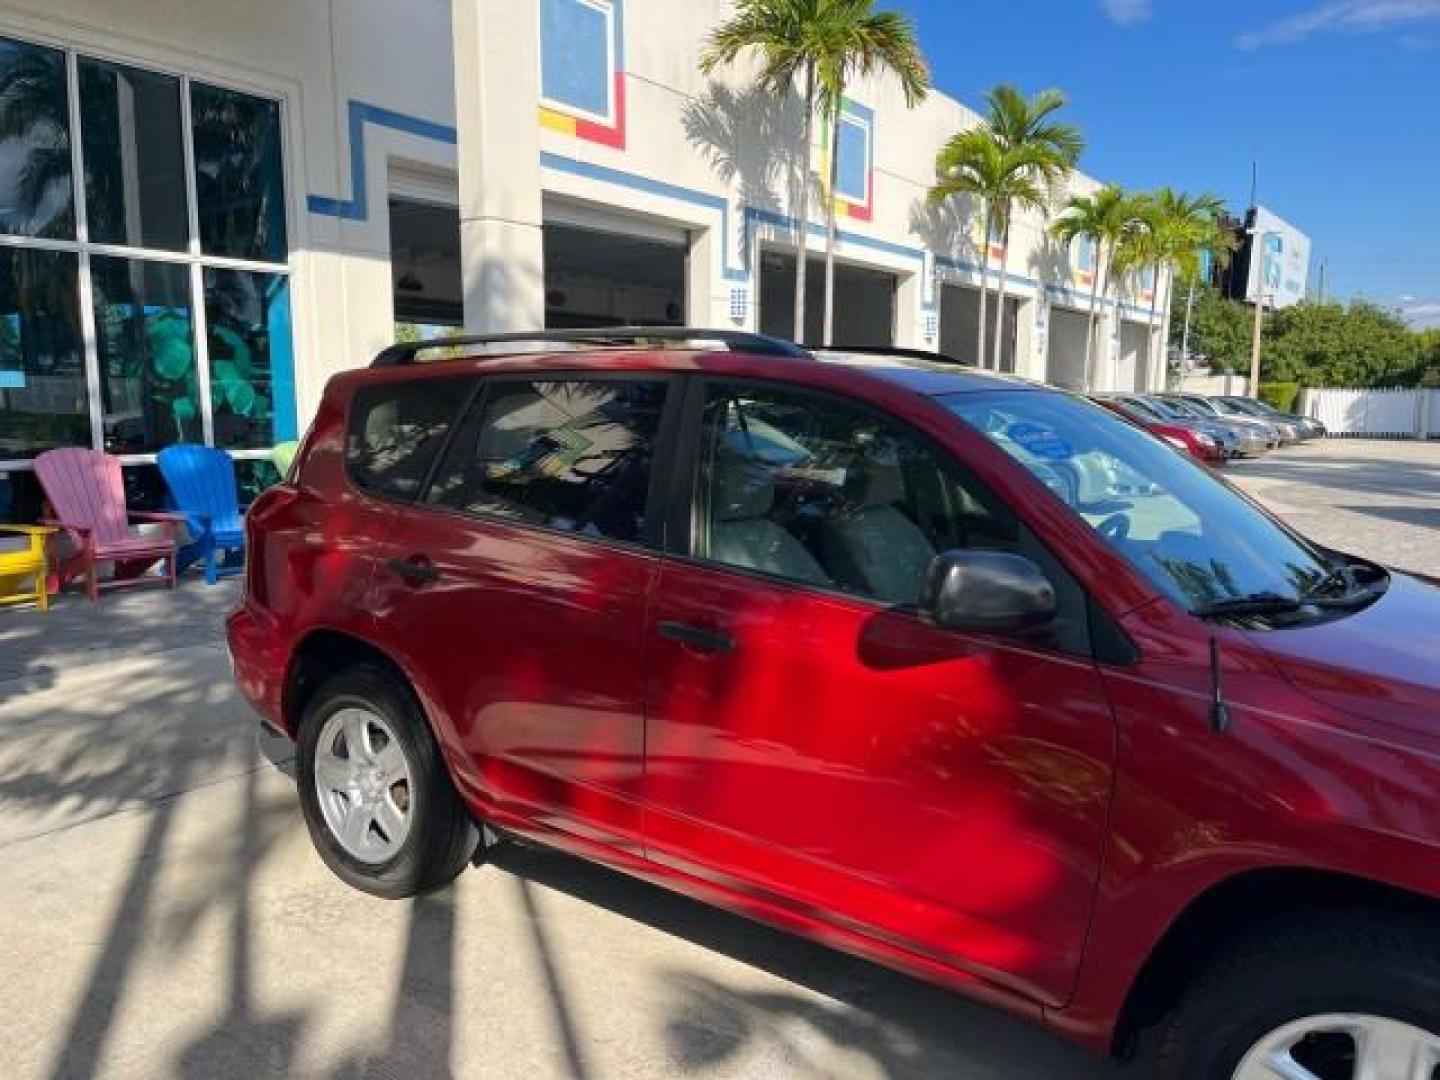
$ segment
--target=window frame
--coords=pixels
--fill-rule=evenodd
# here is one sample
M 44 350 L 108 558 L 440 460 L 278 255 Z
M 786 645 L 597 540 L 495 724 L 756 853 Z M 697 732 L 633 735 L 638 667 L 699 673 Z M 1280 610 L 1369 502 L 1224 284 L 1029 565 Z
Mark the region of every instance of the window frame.
M 1085 603 L 1087 650 L 1084 654 L 1063 650 L 1044 640 L 1030 640 L 1014 634 L 962 631 L 953 632 L 1073 661 L 1108 659 L 1097 646 L 1102 638 L 1096 626 L 1097 617 L 1111 623 L 1082 579 L 1026 519 L 936 439 L 895 414 L 858 397 L 784 378 L 717 373 L 689 377 L 668 495 L 666 558 L 714 572 L 735 574 L 765 584 L 798 591 L 814 597 L 856 605 L 875 612 L 887 611 L 921 617 L 919 608 L 835 588 L 820 586 L 751 568 L 712 560 L 696 553 L 705 510 L 701 471 L 704 463 L 703 422 L 708 388 L 719 385 L 748 385 L 803 395 L 871 416 L 896 428 L 935 456 L 938 466 L 952 482 L 967 486 L 1011 516 L 1059 568 L 1070 578 Z
M 39 238 L 0 232 L 0 247 L 65 252 L 77 256 L 77 286 L 90 437 L 87 447 L 104 453 L 104 406 L 95 319 L 91 256 L 107 256 L 187 266 L 193 315 L 194 350 L 204 446 L 215 446 L 208 322 L 205 306 L 204 270 L 224 269 L 284 276 L 290 291 L 292 356 L 295 350 L 295 262 L 302 238 L 297 231 L 296 188 L 288 97 L 283 93 L 249 85 L 178 62 L 168 65 L 103 47 L 93 48 L 68 40 L 55 40 L 26 29 L 0 24 L 0 36 L 19 44 L 59 52 L 64 56 L 74 221 L 74 239 Z M 185 175 L 187 241 L 182 249 L 170 250 L 91 241 L 89 236 L 80 94 L 79 68 L 81 57 L 179 80 L 182 154 Z M 273 103 L 277 107 L 287 251 L 285 262 L 271 262 L 203 254 L 200 241 L 191 86 L 196 83 Z M 270 459 L 270 448 L 222 449 L 237 461 Z M 32 457 L 0 459 L 0 474 L 34 470 Z M 115 454 L 122 466 L 155 465 L 158 453 Z
M 494 387 L 507 384 L 547 382 L 656 382 L 666 386 L 666 396 L 655 438 L 653 462 L 674 461 L 688 377 L 673 372 L 634 370 L 619 371 L 560 368 L 523 372 L 478 374 L 476 387 L 445 438 L 414 500 L 404 504 L 410 511 L 433 513 L 462 521 L 520 529 L 619 550 L 656 556 L 664 554 L 667 530 L 670 471 L 653 465 L 647 487 L 644 527 L 640 541 L 626 541 L 522 521 L 484 510 L 466 510 L 429 501 L 431 490 L 452 449 L 457 435 L 475 417 L 482 416 Z

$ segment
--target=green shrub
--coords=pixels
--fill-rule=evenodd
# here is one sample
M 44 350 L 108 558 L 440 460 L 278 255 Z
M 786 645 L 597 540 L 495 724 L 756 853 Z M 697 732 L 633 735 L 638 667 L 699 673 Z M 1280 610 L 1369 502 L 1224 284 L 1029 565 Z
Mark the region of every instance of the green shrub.
M 1282 412 L 1290 413 L 1294 412 L 1301 390 L 1300 384 L 1296 382 L 1262 382 L 1259 387 L 1259 398 Z

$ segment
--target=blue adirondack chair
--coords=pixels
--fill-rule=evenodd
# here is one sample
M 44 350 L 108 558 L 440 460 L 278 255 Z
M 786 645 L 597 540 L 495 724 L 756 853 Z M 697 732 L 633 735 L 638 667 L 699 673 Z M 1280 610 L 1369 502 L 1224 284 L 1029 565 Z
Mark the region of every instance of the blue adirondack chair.
M 221 576 L 240 572 L 243 567 L 238 559 L 235 565 L 221 566 L 222 556 L 244 550 L 243 512 L 238 502 L 234 461 L 225 451 L 205 446 L 182 444 L 167 447 L 158 454 L 157 463 L 170 491 L 177 511 L 185 518 L 191 541 L 179 551 L 181 569 L 203 558 L 206 582 L 214 585 Z

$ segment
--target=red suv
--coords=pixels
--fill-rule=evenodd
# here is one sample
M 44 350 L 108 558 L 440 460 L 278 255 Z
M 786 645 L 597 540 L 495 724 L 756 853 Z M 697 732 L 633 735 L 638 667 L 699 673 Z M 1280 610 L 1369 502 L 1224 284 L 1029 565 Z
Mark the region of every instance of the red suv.
M 341 879 L 373 894 L 398 898 L 450 882 L 492 835 L 545 842 L 950 986 L 1040 1021 L 1096 1049 L 1131 1057 L 1146 1078 L 1440 1077 L 1440 587 L 1310 543 L 1185 456 L 1079 396 L 908 357 L 816 357 L 772 340 L 694 331 L 634 332 L 524 355 L 492 340 L 486 354 L 419 362 L 427 346 L 399 346 L 331 383 L 290 476 L 251 509 L 246 597 L 228 623 L 236 679 L 272 733 L 294 740 L 303 811 L 318 851 Z

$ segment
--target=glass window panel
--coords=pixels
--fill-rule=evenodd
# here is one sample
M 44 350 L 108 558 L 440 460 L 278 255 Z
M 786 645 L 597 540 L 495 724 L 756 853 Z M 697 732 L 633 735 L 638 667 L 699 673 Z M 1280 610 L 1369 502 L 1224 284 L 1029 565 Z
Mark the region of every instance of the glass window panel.
M 29 458 L 46 449 L 69 445 L 90 446 L 90 429 L 77 284 L 78 274 L 77 256 L 69 253 L 0 248 L 0 460 Z
M 82 57 L 79 61 L 81 123 L 88 233 L 92 241 L 183 251 L 189 234 L 181 123 L 180 81 L 176 78 Z
M 359 389 L 351 407 L 346 450 L 347 467 L 352 481 L 363 490 L 385 498 L 410 501 L 417 496 L 441 446 L 473 388 L 472 378 L 421 379 L 410 383 Z
M 286 275 L 208 268 L 203 272 L 215 445 L 231 449 L 270 448 L 276 440 L 276 403 L 278 391 L 281 408 L 288 413 L 292 366 L 289 284 Z M 282 432 L 288 430 L 289 420 L 282 414 Z
M 182 265 L 94 255 L 91 260 L 93 301 L 103 404 L 104 440 L 106 451 L 117 454 L 150 453 L 176 442 L 203 442 L 199 384 L 194 344 L 193 313 L 188 268 Z
M 60 51 L 0 38 L 0 232 L 52 238 L 74 238 L 74 223 L 67 80 L 64 54 Z
M 458 433 L 439 469 L 427 499 L 437 505 L 585 535 L 635 543 L 644 539 L 652 461 L 667 389 L 666 383 L 634 380 L 498 382 L 485 395 L 484 404 Z
M 201 247 L 208 254 L 281 263 L 288 255 L 281 148 L 280 112 L 278 103 L 253 96 L 196 83 L 191 88 L 195 164 Z

